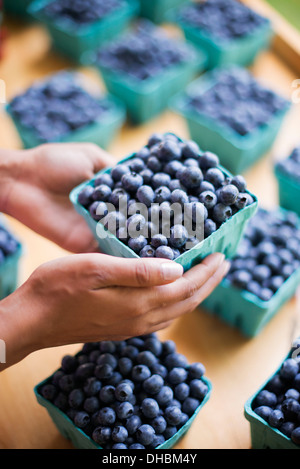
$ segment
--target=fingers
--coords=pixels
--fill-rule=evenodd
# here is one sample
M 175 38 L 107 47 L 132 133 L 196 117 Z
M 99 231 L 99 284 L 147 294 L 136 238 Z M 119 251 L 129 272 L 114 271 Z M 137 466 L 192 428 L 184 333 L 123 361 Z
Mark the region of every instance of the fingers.
M 225 259 L 224 255 L 220 253 L 215 253 L 206 258 L 198 265 L 188 271 L 179 279 L 173 284 L 156 288 L 152 293 L 153 309 L 159 306 L 164 307 L 171 303 L 176 303 L 190 298 L 207 282 L 209 278 L 213 276 L 217 269 L 221 266 Z
M 230 265 L 226 260 L 219 267 L 216 271 L 202 286 L 193 296 L 187 299 L 159 310 L 153 312 L 152 318 L 155 324 L 153 325 L 159 325 L 163 321 L 172 321 L 177 318 L 192 311 L 202 303 L 213 291 L 217 287 L 224 277 L 228 272 Z
M 92 143 L 78 143 L 76 148 L 81 148 L 83 152 L 84 152 L 90 156 L 92 160 L 94 168 L 94 173 L 96 173 L 103 169 L 103 168 L 113 166 L 117 162 L 115 158 L 97 145 Z
M 182 277 L 184 272 L 182 266 L 177 263 L 163 259 L 142 259 L 140 258 L 136 259 L 120 258 L 111 256 L 107 256 L 99 254 L 94 254 L 88 259 L 92 264 L 92 275 L 94 275 L 94 282 L 93 289 L 98 289 L 116 286 L 120 287 L 147 288 L 159 285 L 164 285 L 173 282 Z

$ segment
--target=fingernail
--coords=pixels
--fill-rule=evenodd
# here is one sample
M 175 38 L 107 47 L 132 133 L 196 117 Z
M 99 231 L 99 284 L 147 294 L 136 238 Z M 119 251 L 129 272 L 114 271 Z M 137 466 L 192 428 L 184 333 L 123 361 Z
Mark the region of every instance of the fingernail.
M 218 267 L 219 266 L 225 261 L 225 255 L 222 253 L 216 253 L 217 263 Z
M 169 262 L 167 263 L 162 263 L 161 265 L 161 269 L 163 276 L 164 280 L 174 280 L 182 276 L 184 271 L 183 266 L 175 262 Z

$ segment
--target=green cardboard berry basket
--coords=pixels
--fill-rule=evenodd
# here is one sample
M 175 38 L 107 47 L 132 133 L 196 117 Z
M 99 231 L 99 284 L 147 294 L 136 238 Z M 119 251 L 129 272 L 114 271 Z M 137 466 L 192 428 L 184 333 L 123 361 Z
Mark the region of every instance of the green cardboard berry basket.
M 41 406 L 45 407 L 60 433 L 67 439 L 71 441 L 75 448 L 80 449 L 103 449 L 102 447 L 95 443 L 91 437 L 86 434 L 83 430 L 77 427 L 69 417 L 52 403 L 46 399 L 39 393 L 42 386 L 50 381 L 51 377 L 50 377 L 35 386 L 34 391 L 37 401 Z M 207 385 L 208 391 L 205 397 L 189 420 L 180 428 L 176 434 L 155 449 L 169 449 L 175 446 L 183 436 L 187 433 L 200 411 L 210 398 L 212 390 L 212 385 L 209 379 L 202 377 L 202 381 Z
M 223 125 L 205 115 L 190 109 L 187 105 L 185 100 L 187 95 L 191 96 L 196 93 L 203 93 L 214 86 L 215 81 L 210 72 L 206 72 L 205 74 L 188 85 L 185 91 L 180 93 L 170 100 L 169 104 L 171 108 L 185 119 L 192 139 L 196 141 L 202 149 L 214 152 L 219 155 L 221 164 L 234 174 L 242 173 L 251 167 L 269 151 L 276 139 L 282 125 L 284 118 L 290 107 L 290 103 L 287 100 L 284 109 L 274 114 L 268 123 L 245 136 L 242 136 L 230 128 Z
M 123 125 L 126 119 L 126 111 L 123 104 L 117 99 L 108 95 L 100 99 L 108 102 L 109 106 L 109 110 L 96 121 L 86 126 L 69 133 L 54 141 L 59 143 L 68 142 L 83 142 L 94 143 L 106 150 Z M 12 111 L 9 104 L 6 107 L 6 111 L 12 119 L 23 145 L 25 149 L 33 148 L 46 142 L 39 139 L 34 130 L 21 124 Z
M 258 205 L 257 198 L 252 194 L 254 203 L 248 206 L 234 215 L 228 220 L 215 232 L 195 246 L 178 257 L 175 261 L 182 265 L 185 271 L 200 263 L 205 257 L 216 252 L 224 253 L 229 259 L 235 255 L 238 245 L 248 221 L 255 213 Z M 137 254 L 111 233 L 106 230 L 102 224 L 94 220 L 86 209 L 86 208 L 79 204 L 78 200 L 78 196 L 82 189 L 88 185 L 93 186 L 94 179 L 83 183 L 74 189 L 70 195 L 70 199 L 78 213 L 84 218 L 98 243 L 100 248 L 103 253 L 117 257 L 132 258 L 140 258 Z M 135 153 L 119 162 L 121 163 L 125 162 L 135 157 Z M 220 167 L 226 176 L 230 177 L 232 175 L 222 167 Z M 109 168 L 101 172 L 109 173 L 112 170 Z
M 20 259 L 23 253 L 23 246 L 21 242 L 13 235 L 18 243 L 18 247 L 15 253 L 11 255 L 7 256 L 4 262 L 0 267 L 0 301 L 15 291 L 18 285 L 19 265 Z M 2 216 L 0 216 L 0 225 L 10 232 L 10 230 L 6 222 Z
M 257 392 L 246 401 L 244 408 L 244 416 L 250 422 L 250 426 L 252 449 L 300 449 L 300 446 L 296 445 L 292 440 L 277 429 L 270 426 L 264 419 L 254 412 L 253 408 L 253 404 L 257 395 L 263 390 L 270 380 L 274 376 L 278 373 L 283 363 L 287 358 L 291 358 L 292 351 L 290 351 L 273 375 L 269 377 Z
M 5 0 L 3 1 L 4 11 L 10 13 L 11 13 L 15 15 L 22 16 L 26 18 L 30 18 L 27 12 L 27 10 L 29 6 L 32 2 L 34 0 Z
M 169 20 L 177 24 L 182 30 L 187 40 L 191 42 L 197 47 L 206 52 L 208 58 L 207 67 L 209 69 L 224 65 L 233 64 L 244 66 L 249 66 L 253 63 L 260 52 L 269 48 L 274 34 L 271 23 L 266 17 L 266 22 L 244 37 L 228 41 L 225 41 L 202 29 L 194 27 L 186 22 L 179 16 L 180 8 L 172 10 L 169 14 Z
M 178 7 L 182 5 L 188 1 L 186 0 L 139 0 L 140 6 L 140 16 L 147 18 L 155 23 L 159 24 L 167 21 L 167 16 L 168 12 L 174 8 Z
M 275 175 L 277 180 L 280 206 L 285 209 L 290 210 L 296 213 L 300 216 L 300 206 L 299 202 L 300 198 L 300 184 L 292 177 L 285 173 L 276 165 L 275 168 Z
M 236 288 L 225 278 L 201 305 L 209 314 L 214 314 L 226 323 L 240 330 L 243 335 L 250 338 L 257 336 L 287 301 L 289 301 L 295 294 L 300 283 L 300 268 L 298 268 L 282 285 L 269 301 L 263 301 L 250 292 Z M 285 212 L 282 208 L 278 208 L 278 212 L 283 218 Z
M 126 107 L 128 117 L 133 124 L 142 124 L 157 116 L 168 108 L 168 104 L 171 97 L 175 95 L 196 77 L 200 73 L 205 69 L 206 60 L 206 56 L 203 52 L 198 51 L 191 45 L 187 45 L 191 52 L 191 56 L 188 61 L 170 67 L 156 77 L 150 78 L 142 82 L 134 79 L 121 73 L 115 72 L 102 66 L 95 59 L 90 59 L 98 70 L 109 92 L 123 101 Z
M 105 42 L 111 39 L 127 28 L 132 19 L 139 13 L 139 6 L 136 0 L 122 0 L 123 4 L 122 8 L 118 9 L 99 21 L 89 25 L 72 25 L 64 19 L 53 19 L 44 14 L 43 8 L 54 0 L 36 0 L 28 7 L 28 13 L 47 28 L 52 39 L 53 47 L 58 51 L 67 57 L 80 64 L 86 64 L 86 57 L 88 53 L 100 47 Z

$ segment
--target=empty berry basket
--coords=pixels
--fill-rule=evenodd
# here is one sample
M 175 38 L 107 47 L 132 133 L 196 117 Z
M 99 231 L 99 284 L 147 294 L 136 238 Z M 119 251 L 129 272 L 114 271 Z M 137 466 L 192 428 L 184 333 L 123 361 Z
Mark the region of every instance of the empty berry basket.
M 187 123 L 191 137 L 198 143 L 203 150 L 211 150 L 220 156 L 221 164 L 234 174 L 243 172 L 252 166 L 269 151 L 276 139 L 286 114 L 290 107 L 290 102 L 260 84 L 246 69 L 234 66 L 220 68 L 208 72 L 188 85 L 186 90 L 170 101 L 171 108 L 184 117 Z M 262 108 L 264 104 L 263 97 L 258 98 L 258 108 L 253 110 L 253 117 L 248 123 L 244 110 L 241 117 L 236 114 L 232 103 L 234 99 L 239 107 L 247 102 L 247 113 L 250 109 L 249 105 L 250 97 L 245 98 L 233 92 L 234 96 L 230 98 L 226 106 L 224 101 L 222 121 L 220 118 L 220 113 L 215 101 L 211 104 L 205 103 L 206 109 L 195 109 L 194 103 L 216 93 L 216 86 L 223 86 L 225 78 L 252 83 L 257 89 L 257 95 L 259 92 L 273 100 L 274 110 L 267 115 Z M 231 92 L 235 88 L 227 83 L 227 91 Z M 218 97 L 226 99 L 226 94 L 222 92 Z M 253 127 L 253 118 L 259 123 Z
M 184 32 L 186 38 L 207 54 L 208 60 L 207 67 L 212 68 L 223 65 L 234 64 L 244 66 L 248 66 L 253 63 L 258 54 L 269 47 L 273 34 L 271 22 L 267 19 L 257 15 L 246 6 L 234 0 L 224 0 L 216 2 L 211 0 L 194 5 L 191 2 L 187 5 L 173 11 L 170 16 L 170 20 L 178 24 Z M 198 9 L 206 9 L 206 12 L 199 12 L 200 24 L 195 23 L 196 17 L 195 11 Z M 239 17 L 247 16 L 249 20 L 243 21 L 234 14 L 235 9 L 240 8 Z M 244 28 L 251 23 L 249 18 L 256 19 L 252 27 Z M 212 9 L 217 9 L 218 18 L 214 15 Z M 228 22 L 234 22 L 233 28 L 229 26 Z M 228 27 L 227 32 L 231 34 L 225 35 L 227 25 Z
M 298 393 L 297 389 L 292 389 L 295 385 L 290 383 L 293 383 L 294 379 L 282 379 L 282 372 L 286 363 L 293 359 L 295 351 L 297 355 L 296 344 L 282 362 L 274 374 L 270 377 L 266 381 L 256 393 L 247 400 L 244 407 L 244 416 L 249 421 L 251 434 L 252 449 L 300 449 L 300 441 L 299 437 L 300 433 L 299 424 L 295 418 L 296 414 L 295 411 L 298 411 L 298 405 L 293 409 L 289 409 L 289 404 L 284 404 L 284 410 L 283 414 L 275 415 L 271 417 L 272 426 L 269 422 L 270 415 L 269 414 L 270 410 L 266 409 L 265 405 L 261 406 L 262 412 L 255 412 L 257 405 L 257 400 L 261 392 L 267 392 L 272 394 L 263 396 L 263 400 L 259 399 L 260 403 L 265 401 L 272 400 L 276 401 L 276 397 L 278 397 L 278 391 L 282 391 L 281 398 L 287 391 L 291 397 Z M 298 429 L 292 437 L 292 432 L 298 425 Z M 289 397 L 290 402 L 294 399 Z M 299 343 L 298 345 L 298 356 L 299 354 Z M 293 412 L 294 416 L 290 417 Z
M 84 81 L 80 75 L 68 71 L 64 71 L 53 75 L 41 81 L 36 82 L 22 94 L 17 96 L 10 101 L 5 108 L 12 119 L 21 139 L 24 148 L 32 148 L 44 143 L 59 142 L 92 142 L 103 148 L 107 148 L 122 126 L 126 118 L 124 106 L 118 99 L 107 94 L 103 95 L 89 91 Z
M 168 20 L 167 15 L 169 11 L 176 7 L 178 7 L 185 3 L 188 0 L 152 0 L 151 2 L 148 0 L 139 0 L 140 6 L 140 15 L 147 18 L 155 23 L 162 23 Z
M 86 64 L 86 55 L 97 48 L 107 41 L 118 35 L 122 30 L 126 29 L 131 20 L 136 16 L 139 10 L 138 4 L 136 0 L 120 0 L 116 8 L 113 8 L 111 12 L 107 14 L 101 19 L 85 23 L 70 21 L 68 18 L 51 16 L 47 13 L 47 9 L 54 0 L 36 0 L 30 6 L 28 10 L 30 14 L 37 20 L 45 25 L 48 30 L 52 40 L 53 46 L 56 50 L 78 63 Z M 77 19 L 81 19 L 81 15 L 77 15 Z M 70 5 L 72 8 L 72 1 Z
M 293 211 L 299 215 L 300 215 L 300 208 L 299 204 L 300 192 L 300 185 L 299 170 L 300 166 L 299 161 L 299 156 L 297 157 L 295 156 L 300 154 L 300 148 L 295 148 L 291 155 L 286 159 L 280 162 L 275 165 L 275 174 L 277 181 L 279 194 L 279 198 L 280 206 L 288 210 Z
M 181 39 L 175 39 L 168 36 L 163 29 L 145 20 L 138 23 L 137 27 L 104 47 L 91 60 L 100 73 L 109 92 L 124 102 L 129 120 L 135 124 L 142 124 L 157 116 L 168 108 L 169 99 L 181 90 L 200 73 L 204 70 L 206 59 L 205 54 L 198 51 L 190 44 Z M 122 50 L 126 49 L 122 62 L 117 64 L 118 68 L 115 68 L 115 61 L 120 59 L 122 52 L 114 52 L 119 46 Z M 171 56 L 175 55 L 175 51 L 181 57 L 171 63 L 167 61 Z M 162 58 L 166 52 L 167 55 L 165 66 Z M 157 59 L 157 53 L 161 53 L 161 58 Z M 132 69 L 129 71 L 129 64 L 133 64 Z M 140 76 L 133 75 L 137 71 Z M 142 75 L 146 72 L 147 76 Z M 130 53 L 131 57 L 127 58 Z
M 165 353 L 165 345 L 151 335 L 133 338 L 119 343 L 109 341 L 84 345 L 77 355 L 63 357 L 60 368 L 51 376 L 36 386 L 34 390 L 37 401 L 46 409 L 61 434 L 72 442 L 77 449 L 166 449 L 174 447 L 187 432 L 203 407 L 210 398 L 212 386 L 209 380 L 203 375 L 205 368 L 199 363 L 189 365 L 184 356 L 175 352 Z M 163 356 L 142 347 L 147 341 L 158 343 Z M 178 389 L 169 376 L 181 370 L 181 380 L 184 379 Z M 178 358 L 181 366 L 174 369 L 162 364 Z M 143 363 L 138 363 L 133 356 L 129 361 L 126 351 L 135 351 Z M 66 380 L 76 379 L 76 389 L 72 389 L 72 384 L 64 392 Z M 156 373 L 155 368 L 167 372 L 165 377 Z M 172 399 L 177 395 L 177 409 L 173 408 Z M 80 365 L 82 354 L 89 359 Z M 167 349 L 172 343 L 172 350 L 175 344 L 171 341 L 167 341 Z M 97 365 L 91 358 L 98 355 Z M 156 393 L 149 388 L 154 384 Z M 102 367 L 106 367 L 105 378 Z M 107 352 L 101 350 L 102 344 Z M 72 371 L 67 367 L 74 365 Z M 132 416 L 135 422 L 129 421 Z M 155 423 L 155 415 L 159 420 Z M 129 362 L 130 370 L 126 369 Z
M 290 271 L 290 275 L 286 274 L 284 282 L 278 288 L 272 296 L 271 295 L 265 300 L 258 296 L 260 293 L 255 294 L 253 289 L 250 291 L 233 285 L 229 278 L 225 278 L 222 282 L 206 300 L 200 305 L 210 314 L 214 314 L 226 323 L 236 328 L 245 336 L 250 338 L 258 335 L 284 304 L 294 296 L 300 282 L 300 267 L 295 267 Z M 288 213 L 280 207 L 275 213 L 279 221 L 285 219 Z M 260 217 L 262 221 L 268 212 L 258 210 L 256 215 L 257 219 Z M 251 224 L 255 217 L 250 221 L 247 228 L 251 234 Z M 252 272 L 254 277 L 254 267 Z M 299 220 L 297 225 L 300 227 Z M 270 236 L 272 230 L 270 228 Z
M 257 200 L 255 196 L 247 192 L 253 202 L 237 212 L 223 223 L 211 234 L 200 241 L 190 249 L 173 258 L 177 262 L 183 266 L 186 271 L 200 262 L 207 256 L 215 252 L 223 252 L 228 258 L 233 257 L 248 221 L 254 214 L 257 208 Z M 95 180 L 101 175 L 111 173 L 111 167 L 99 173 L 93 180 L 84 183 L 74 189 L 70 194 L 70 198 L 77 212 L 85 219 L 100 247 L 102 252 L 119 257 L 140 257 L 135 250 L 131 249 L 128 245 L 121 241 L 113 234 L 106 229 L 102 223 L 98 223 L 92 216 L 90 210 L 79 202 L 78 198 L 84 189 L 93 189 Z M 128 163 L 136 157 L 137 153 L 135 153 L 120 162 L 118 166 L 123 163 Z M 225 178 L 231 176 L 224 168 L 218 168 Z M 183 142 L 178 137 L 174 137 L 180 142 Z M 168 133 L 162 138 L 168 138 Z

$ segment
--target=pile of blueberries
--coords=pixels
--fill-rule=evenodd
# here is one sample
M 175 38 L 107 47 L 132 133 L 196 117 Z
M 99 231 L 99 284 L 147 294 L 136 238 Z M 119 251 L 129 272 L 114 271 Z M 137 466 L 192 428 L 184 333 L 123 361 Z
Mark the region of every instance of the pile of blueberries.
M 203 92 L 202 86 L 185 96 L 185 105 L 187 110 L 203 115 L 242 136 L 246 136 L 268 124 L 277 114 L 283 111 L 288 107 L 288 101 L 271 90 L 266 88 L 256 80 L 248 70 L 237 66 L 233 66 L 225 69 L 217 69 L 211 73 L 210 77 L 212 85 L 207 90 Z
M 6 259 L 16 253 L 19 248 L 20 244 L 19 243 L 16 239 L 13 234 L 9 232 L 7 228 L 1 223 L 0 224 L 0 267 L 6 260 Z
M 269 381 L 263 390 L 258 393 L 253 402 L 252 407 L 255 413 L 267 422 L 272 428 L 277 429 L 284 435 L 292 440 L 296 445 L 300 445 L 300 372 L 299 359 L 297 356 L 300 349 L 300 340 L 297 340 L 293 346 L 292 352 L 288 358 L 284 360 L 279 370 Z
M 68 0 L 54 0 L 43 7 L 43 12 L 45 15 L 54 19 L 64 20 L 70 24 L 79 25 L 86 25 L 91 24 L 102 19 L 123 6 L 125 1 L 121 0 Z
M 205 372 L 204 366 L 200 363 L 194 363 L 189 365 L 185 356 L 177 352 L 175 343 L 170 340 L 161 342 L 155 333 L 143 336 L 131 338 L 120 342 L 106 341 L 85 344 L 76 356 L 67 355 L 63 357 L 60 367 L 39 390 L 40 394 L 63 412 L 96 443 L 105 449 L 139 449 L 156 448 L 177 433 L 180 428 L 186 423 L 199 407 L 208 392 L 208 387 L 202 378 Z
M 170 38 L 168 36 L 163 29 L 154 25 L 150 21 L 144 20 L 140 20 L 133 30 L 112 42 L 107 46 L 98 51 L 96 61 L 100 67 L 119 73 L 139 81 L 143 81 L 160 75 L 166 70 L 175 65 L 187 62 L 191 60 L 195 60 L 194 50 L 184 42 Z
M 220 161 L 216 154 L 209 152 L 201 153 L 197 144 L 190 140 L 183 141 L 173 134 L 156 134 L 151 136 L 147 144 L 130 159 L 113 167 L 109 173 L 100 173 L 90 185 L 86 185 L 78 195 L 78 202 L 88 210 L 93 219 L 102 223 L 106 229 L 110 226 L 115 226 L 116 231 L 114 235 L 141 257 L 158 257 L 173 260 L 209 236 L 236 213 L 254 202 L 253 197 L 247 192 L 245 179 L 241 176 L 227 177 L 218 166 Z M 121 205 L 126 210 L 120 209 Z M 135 234 L 131 235 L 135 228 Z
M 9 105 L 10 111 L 13 116 L 20 125 L 34 133 L 40 142 L 44 143 L 56 141 L 79 129 L 83 128 L 96 121 L 105 117 L 111 108 L 111 102 L 105 97 L 98 99 L 82 88 L 72 73 L 63 71 L 55 74 L 46 81 L 36 83 L 25 91 L 24 93 L 15 97 Z
M 263 301 L 269 301 L 280 288 L 287 279 L 300 267 L 300 237 L 299 218 L 295 213 L 291 212 L 268 211 L 260 208 L 248 224 L 242 241 L 239 246 L 237 254 L 231 262 L 231 267 L 227 277 L 231 284 L 238 288 L 251 292 Z
M 219 40 L 224 41 L 228 41 L 247 36 L 258 30 L 262 26 L 266 24 L 268 20 L 255 12 L 236 0 L 207 0 L 203 1 L 190 3 L 183 7 L 179 14 L 179 20 L 183 21 L 189 25 L 198 29 L 203 30 Z
M 277 169 L 291 178 L 297 182 L 300 183 L 300 146 L 295 148 L 289 156 L 289 157 L 283 160 L 278 162 L 276 165 Z

